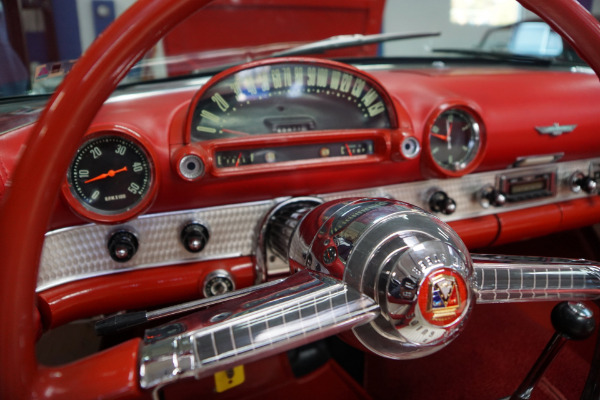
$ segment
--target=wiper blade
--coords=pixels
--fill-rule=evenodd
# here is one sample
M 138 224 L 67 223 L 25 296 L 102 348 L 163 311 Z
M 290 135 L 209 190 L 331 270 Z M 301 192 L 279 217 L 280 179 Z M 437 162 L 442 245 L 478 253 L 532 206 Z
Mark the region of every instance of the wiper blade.
M 335 36 L 322 40 L 295 47 L 270 54 L 270 57 L 292 56 L 319 53 L 330 50 L 378 43 L 397 40 L 404 40 L 420 38 L 440 36 L 441 32 L 422 32 L 420 33 L 387 33 L 367 35 L 358 34 L 350 35 L 343 35 Z
M 493 52 L 474 49 L 441 48 L 437 48 L 430 50 L 435 53 L 449 53 L 476 57 L 495 60 L 515 62 L 536 64 L 549 65 L 553 63 L 553 59 L 549 58 L 540 57 L 529 55 L 501 52 Z

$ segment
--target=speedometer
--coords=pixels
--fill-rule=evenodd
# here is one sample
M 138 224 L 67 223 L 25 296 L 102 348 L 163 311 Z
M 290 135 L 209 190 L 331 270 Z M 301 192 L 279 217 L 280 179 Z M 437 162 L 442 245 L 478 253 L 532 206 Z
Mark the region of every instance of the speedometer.
M 194 100 L 190 120 L 191 141 L 200 141 L 272 133 L 288 133 L 323 130 L 391 128 L 390 100 L 373 79 L 353 68 L 332 62 L 309 61 L 301 58 L 293 62 L 287 59 L 283 61 L 257 63 L 218 77 L 199 92 Z

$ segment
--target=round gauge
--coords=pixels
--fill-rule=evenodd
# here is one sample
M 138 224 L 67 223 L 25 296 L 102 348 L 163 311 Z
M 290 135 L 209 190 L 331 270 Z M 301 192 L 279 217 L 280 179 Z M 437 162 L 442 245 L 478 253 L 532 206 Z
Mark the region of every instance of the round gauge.
M 482 142 L 479 123 L 475 119 L 470 113 L 462 109 L 456 108 L 452 108 L 444 111 L 437 117 L 431 126 L 429 133 L 429 150 L 432 157 L 436 164 L 444 170 L 453 171 L 460 171 L 464 170 L 471 165 L 480 151 Z
M 115 222 L 128 217 L 147 205 L 149 201 L 149 195 L 154 176 L 153 167 L 147 152 L 136 141 L 119 135 L 106 135 L 91 139 L 83 144 L 77 152 L 71 164 L 67 174 L 68 192 L 67 198 L 78 211 L 86 211 L 103 216 L 110 216 L 115 217 Z

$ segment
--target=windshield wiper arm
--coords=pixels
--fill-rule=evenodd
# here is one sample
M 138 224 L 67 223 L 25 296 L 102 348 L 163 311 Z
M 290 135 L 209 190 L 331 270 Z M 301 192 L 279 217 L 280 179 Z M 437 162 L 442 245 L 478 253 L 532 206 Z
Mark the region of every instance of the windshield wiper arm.
M 423 32 L 419 33 L 387 33 L 367 35 L 358 34 L 333 36 L 329 38 L 273 53 L 270 57 L 294 56 L 299 55 L 319 53 L 330 50 L 365 45 L 397 40 L 403 40 L 430 37 L 440 36 L 441 32 Z
M 473 49 L 442 48 L 437 48 L 430 50 L 435 53 L 451 53 L 461 55 L 471 56 L 488 59 L 506 61 L 527 63 L 548 65 L 552 64 L 553 60 L 549 58 L 540 57 L 529 55 L 517 54 L 513 53 L 495 52 Z

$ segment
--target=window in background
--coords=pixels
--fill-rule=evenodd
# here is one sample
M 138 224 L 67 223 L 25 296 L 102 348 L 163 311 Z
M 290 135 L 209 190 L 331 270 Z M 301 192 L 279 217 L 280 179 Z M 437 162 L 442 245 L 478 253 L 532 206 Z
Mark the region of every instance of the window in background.
M 498 26 L 511 24 L 520 20 L 521 8 L 518 2 L 511 0 L 451 0 L 450 13 L 450 19 L 452 23 L 460 25 L 472 25 L 479 26 L 483 25 L 492 26 Z

